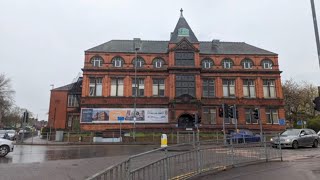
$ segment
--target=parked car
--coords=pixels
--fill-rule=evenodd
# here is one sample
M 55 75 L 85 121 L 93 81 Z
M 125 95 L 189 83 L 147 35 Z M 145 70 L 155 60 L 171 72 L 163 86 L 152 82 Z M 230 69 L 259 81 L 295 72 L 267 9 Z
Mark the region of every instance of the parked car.
M 241 129 L 236 132 L 232 132 L 228 137 L 227 143 L 228 141 L 229 143 L 231 139 L 234 142 L 242 143 L 249 142 L 259 142 L 260 140 L 260 135 L 254 134 L 252 131 L 244 129 Z
M 316 134 L 320 136 L 320 131 Z
M 16 140 L 17 134 L 17 132 L 16 131 L 11 129 L 12 130 L 8 130 L 6 131 L 9 138 L 9 140 L 13 141 Z
M 0 138 L 3 138 L 5 136 L 6 132 L 6 130 L 0 130 Z
M 5 157 L 9 152 L 13 152 L 14 148 L 13 141 L 11 141 L 6 139 L 0 138 L 0 157 Z
M 291 147 L 295 149 L 298 149 L 299 147 L 306 146 L 311 146 L 315 148 L 317 148 L 320 140 L 320 137 L 316 134 L 314 130 L 310 129 L 288 129 L 280 134 L 280 142 L 279 141 L 279 137 L 274 137 L 270 139 L 271 142 L 273 147 L 275 147 L 279 146 L 279 143 L 281 146 L 282 147 Z

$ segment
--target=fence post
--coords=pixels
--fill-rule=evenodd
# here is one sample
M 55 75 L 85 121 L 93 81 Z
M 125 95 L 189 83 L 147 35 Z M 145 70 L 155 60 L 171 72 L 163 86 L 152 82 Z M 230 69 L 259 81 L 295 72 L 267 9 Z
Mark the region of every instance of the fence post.
M 230 141 L 231 149 L 231 163 L 233 167 L 234 164 L 234 149 L 233 144 L 233 140 L 231 137 Z
M 47 142 L 46 142 L 48 145 L 49 137 L 49 133 L 47 133 Z
M 127 180 L 131 180 L 132 179 L 131 175 L 131 171 L 130 173 L 131 169 L 130 170 L 131 166 L 130 168 L 131 159 L 130 156 L 126 164 L 126 172 Z
M 32 136 L 32 140 L 31 144 L 33 144 L 33 131 L 34 133 L 33 129 L 31 135 Z
M 69 144 L 70 138 L 70 132 L 68 132 L 68 137 L 67 141 Z
M 264 148 L 265 150 L 266 162 L 268 162 L 268 154 L 266 142 L 266 138 L 264 135 Z
M 201 166 L 200 151 L 200 143 L 198 140 L 197 145 L 197 150 L 196 148 L 197 156 L 197 167 L 198 165 L 197 169 L 199 175 L 201 172 Z
M 280 156 L 281 161 L 283 161 L 282 152 L 281 141 L 280 137 L 280 133 L 278 133 L 279 146 Z
M 168 153 L 167 155 L 168 151 L 166 146 L 165 148 L 165 152 L 164 165 L 164 179 L 167 180 L 168 178 Z

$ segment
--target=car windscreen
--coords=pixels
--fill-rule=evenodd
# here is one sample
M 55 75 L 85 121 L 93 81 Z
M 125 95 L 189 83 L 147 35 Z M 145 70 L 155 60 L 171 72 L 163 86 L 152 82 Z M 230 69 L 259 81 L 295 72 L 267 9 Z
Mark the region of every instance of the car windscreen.
M 287 130 L 281 133 L 281 135 L 286 136 L 298 136 L 300 132 L 300 130 L 296 129 L 289 129 L 291 130 Z

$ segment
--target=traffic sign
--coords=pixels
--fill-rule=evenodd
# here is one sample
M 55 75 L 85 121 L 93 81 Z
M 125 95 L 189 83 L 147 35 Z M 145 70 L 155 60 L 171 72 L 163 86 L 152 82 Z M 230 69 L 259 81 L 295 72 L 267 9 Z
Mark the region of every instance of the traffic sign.
M 298 120 L 297 123 L 297 125 L 302 125 L 302 120 Z
M 279 119 L 279 125 L 286 125 L 286 123 L 285 119 Z
M 122 116 L 119 116 L 117 117 L 118 121 L 124 121 L 126 119 Z

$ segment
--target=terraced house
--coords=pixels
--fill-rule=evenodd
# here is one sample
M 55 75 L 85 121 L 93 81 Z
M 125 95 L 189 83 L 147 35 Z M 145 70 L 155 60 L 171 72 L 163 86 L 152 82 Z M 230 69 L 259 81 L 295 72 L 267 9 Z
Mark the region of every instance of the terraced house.
M 278 54 L 241 42 L 224 42 L 217 40 L 199 41 L 184 17 L 181 10 L 181 15 L 169 40 L 159 41 L 135 39 L 131 40 L 112 40 L 85 51 L 83 77 L 77 82 L 52 90 L 50 105 L 49 123 L 58 128 L 70 128 L 78 123 L 83 130 L 98 131 L 109 129 L 119 129 L 120 121 L 123 129 L 130 129 L 134 127 L 138 129 L 180 129 L 194 126 L 193 114 L 198 113 L 201 118 L 201 129 L 212 130 L 222 130 L 223 119 L 218 116 L 218 109 L 223 104 L 236 105 L 238 110 L 238 128 L 259 129 L 258 121 L 252 117 L 253 108 L 259 108 L 260 116 L 264 130 L 279 130 L 285 128 L 279 124 L 279 119 L 284 119 L 285 115 L 283 98 L 278 60 Z M 234 129 L 234 119 L 225 119 L 226 129 Z

